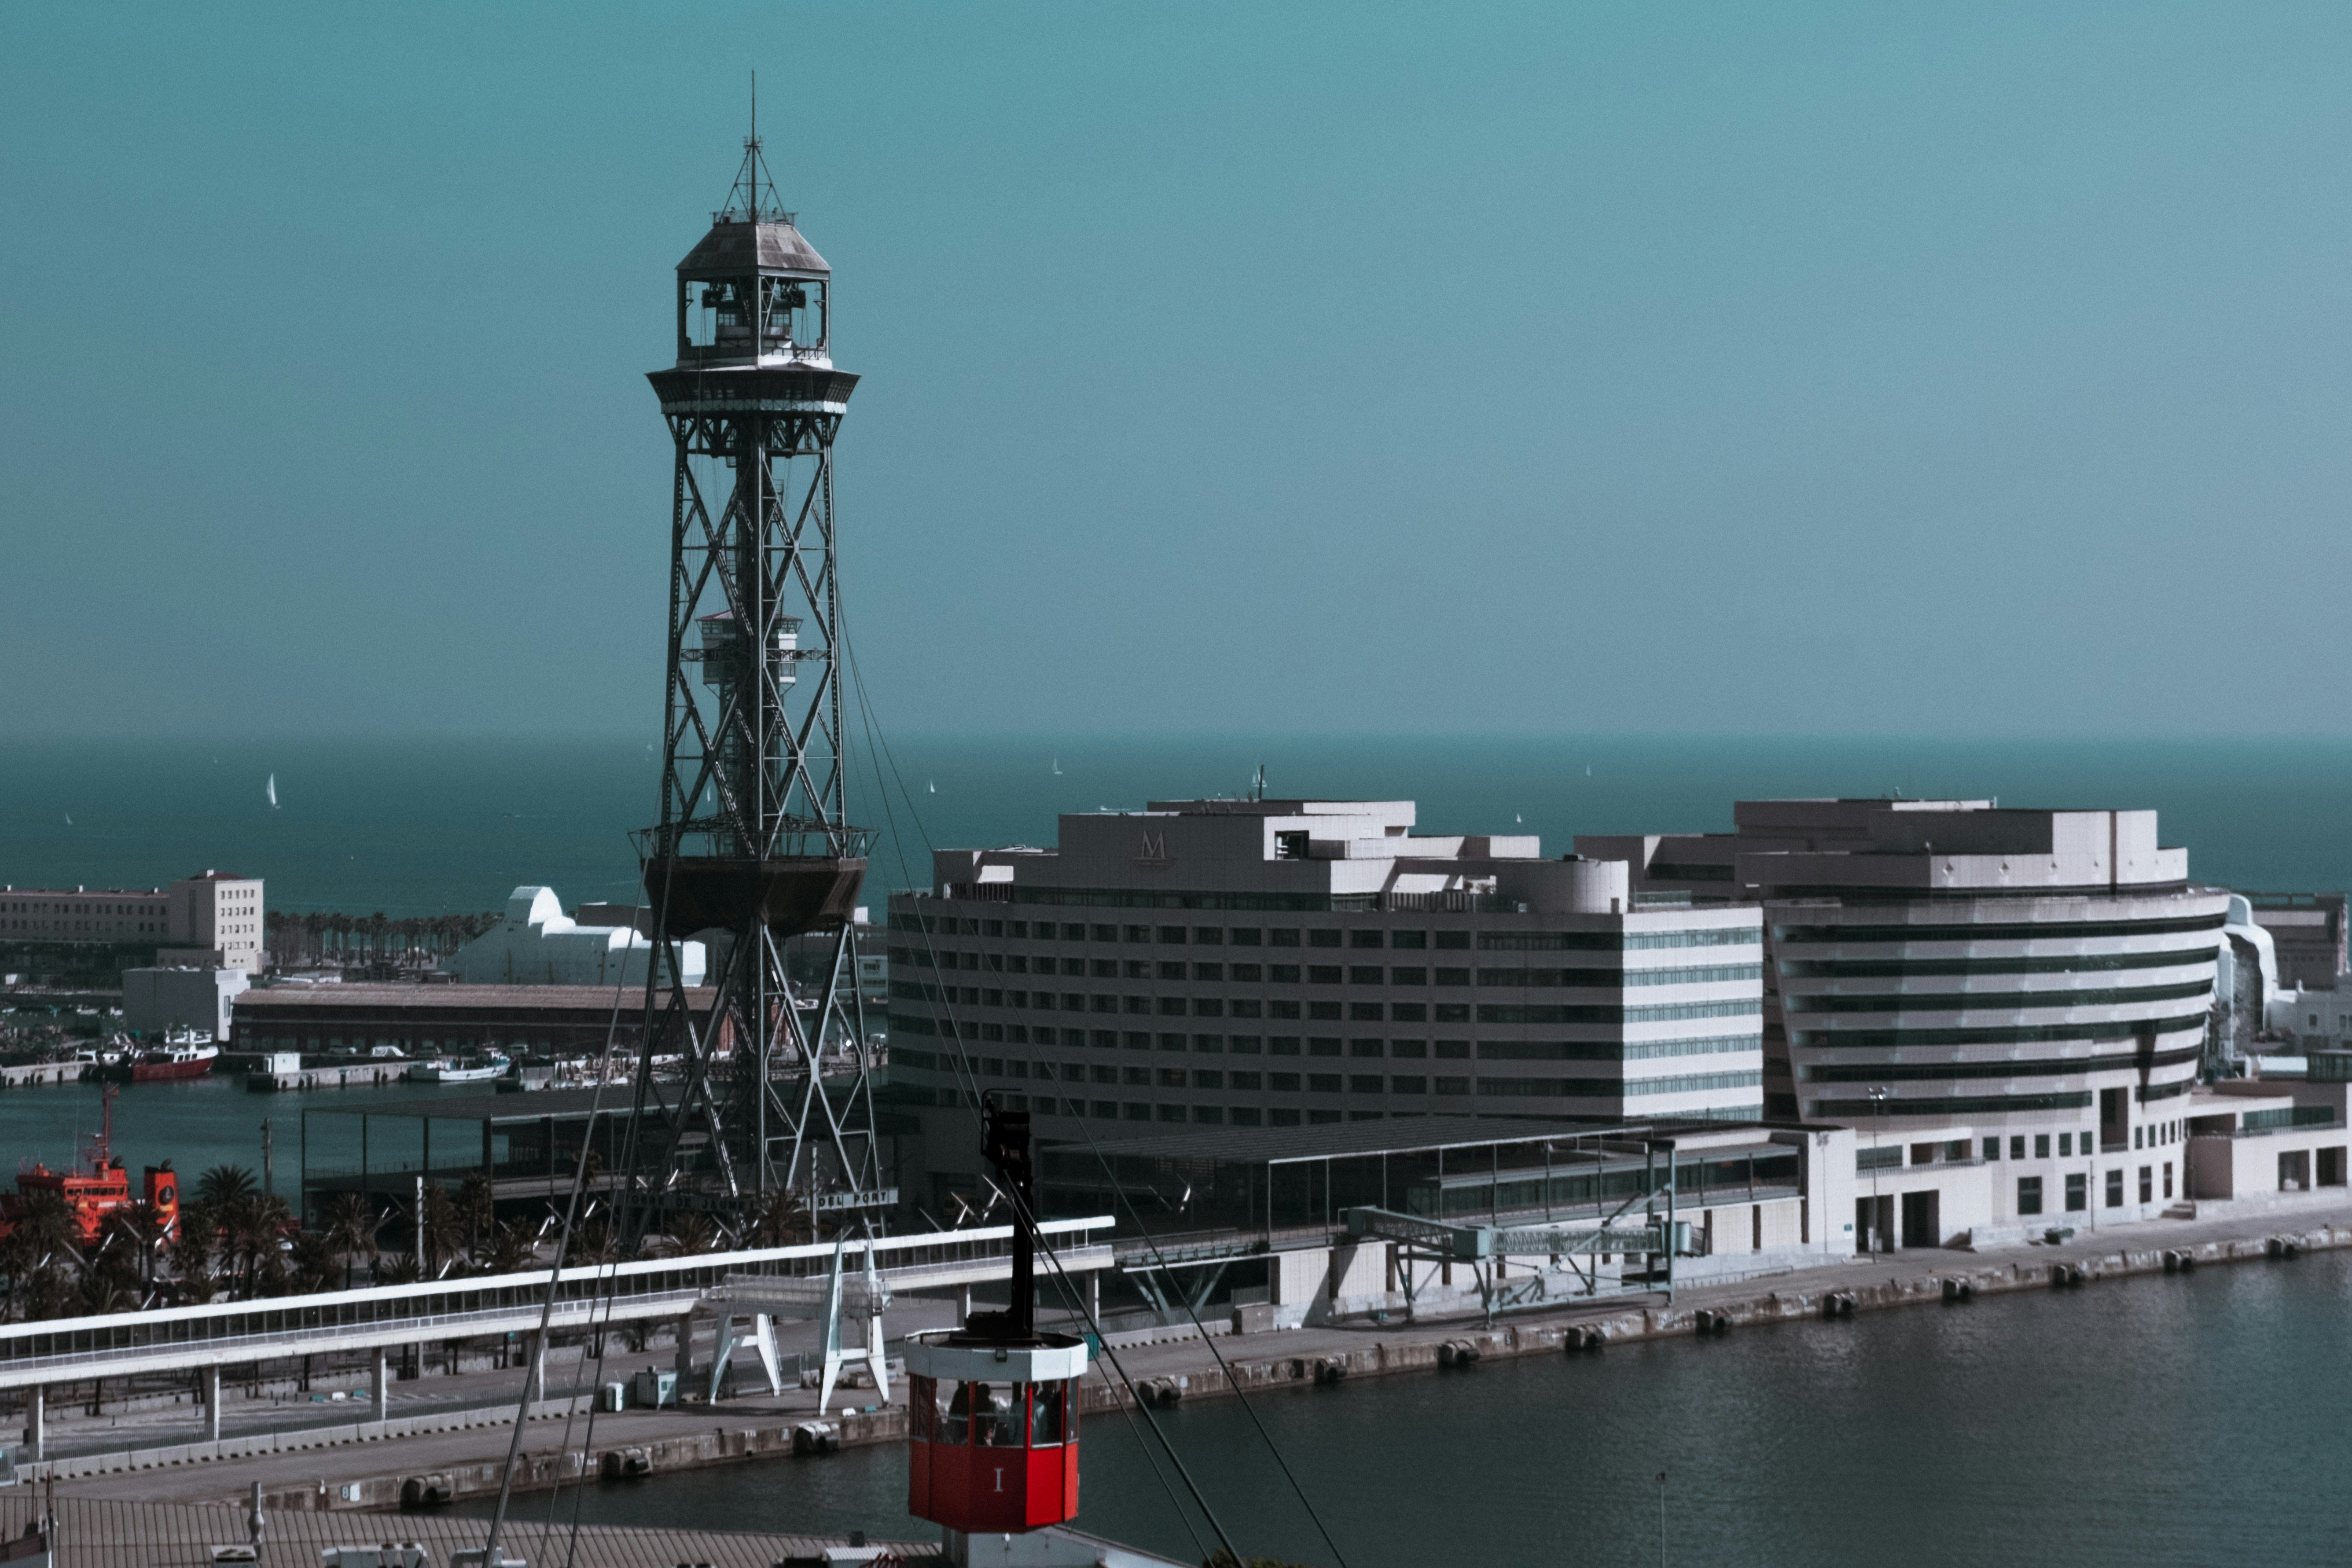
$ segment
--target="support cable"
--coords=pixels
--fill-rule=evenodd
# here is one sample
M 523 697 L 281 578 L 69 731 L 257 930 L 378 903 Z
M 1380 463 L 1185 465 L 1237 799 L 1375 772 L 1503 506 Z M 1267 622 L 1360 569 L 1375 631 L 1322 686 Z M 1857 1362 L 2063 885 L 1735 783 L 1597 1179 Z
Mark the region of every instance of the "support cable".
M 1339 1568 L 1346 1568 L 1346 1559 L 1278 1445 L 1265 1426 L 1233 1373 L 1230 1365 L 1217 1350 L 1188 1300 L 1185 1304 L 1187 1316 L 1244 1405 L 1260 1436 L 1276 1460 L 1285 1478 L 1337 1561 Z M 1127 1209 L 1130 1220 L 1144 1236 L 1156 1261 L 1164 1272 L 1165 1261 L 1148 1232 L 1144 1232 L 1140 1219 L 1131 1201 L 1112 1173 L 1107 1157 L 1082 1117 L 1079 1125 L 1087 1137 L 1089 1147 L 1101 1163 L 1114 1192 Z M 889 757 L 886 742 L 881 742 L 871 714 L 871 704 L 856 660 L 854 650 L 845 627 L 843 641 L 855 688 L 858 696 L 861 720 L 868 732 L 870 748 L 878 750 L 882 756 Z M 944 1009 L 955 1047 L 955 1055 L 961 1076 L 971 1083 L 970 1102 L 976 1108 L 979 1102 L 978 1079 L 964 1045 L 961 1029 L 955 1026 L 953 1004 L 943 997 L 939 1005 Z M 890 757 L 890 767 L 918 832 L 921 834 L 927 853 L 932 847 L 922 826 L 919 813 L 897 767 L 895 757 Z M 927 925 L 919 917 L 918 923 L 930 963 L 929 966 L 935 978 L 939 971 L 936 952 Z M 1199 1497 L 1196 1489 L 1195 1498 L 1228 1552 L 1234 1552 L 1236 1563 L 1242 1559 Z M 1024 1215 L 1023 1218 L 1039 1237 L 1038 1245 L 1053 1261 L 1057 1272 L 1061 1271 L 1058 1258 L 1038 1232 L 1034 1215 Z M 893 842 L 902 878 L 908 876 L 903 847 L 896 837 L 895 817 L 893 823 Z M 1132 1384 L 1110 1347 L 1105 1342 L 1104 1351 L 1133 1394 Z M 1100 1329 L 1093 1314 L 1080 1310 L 1101 1340 Z M 1007 1194 L 1008 1200 L 1018 1206 L 1020 1201 L 1017 1194 Z M 1153 1422 L 1153 1428 L 1164 1445 L 1168 1440 Z M 1071 1289 L 1075 1300 L 1075 1290 L 1065 1277 L 1066 1289 Z M 1189 1489 L 1192 1484 L 1187 1473 L 1184 1479 Z M 1180 1474 L 1184 1474 L 1180 1461 L 1176 1461 Z M 1170 1450 L 1171 1461 L 1175 1459 L 1172 1446 Z M 888 812 L 886 791 L 885 810 Z

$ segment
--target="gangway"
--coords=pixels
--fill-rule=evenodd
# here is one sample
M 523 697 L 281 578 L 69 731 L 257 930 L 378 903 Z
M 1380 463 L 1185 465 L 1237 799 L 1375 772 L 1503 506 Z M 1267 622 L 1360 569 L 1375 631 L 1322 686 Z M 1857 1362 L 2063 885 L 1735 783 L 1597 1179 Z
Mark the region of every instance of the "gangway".
M 389 1350 L 429 1340 L 538 1334 L 553 1272 L 556 1300 L 547 1325 L 552 1332 L 593 1332 L 742 1310 L 729 1296 L 761 1283 L 781 1293 L 802 1282 L 821 1290 L 842 1259 L 906 1289 L 954 1287 L 1010 1278 L 1013 1227 L 1009 1225 L 561 1268 L 268 1299 L 0 1325 L 0 1390 L 33 1390 L 28 1457 L 39 1458 L 40 1391 L 50 1384 L 177 1371 L 217 1373 L 224 1365 L 374 1349 L 375 1415 L 383 1418 Z M 1064 1270 L 1081 1275 L 1113 1266 L 1110 1246 L 1091 1239 L 1115 1224 L 1111 1215 L 1041 1222 Z M 534 1378 L 542 1377 L 544 1345 L 534 1345 Z
M 1557 1303 L 1563 1296 L 1597 1297 L 1601 1290 L 1603 1258 L 1644 1259 L 1638 1275 L 1621 1265 L 1615 1279 L 1617 1290 L 1646 1293 L 1662 1289 L 1672 1302 L 1675 1258 L 1692 1255 L 1692 1226 L 1675 1217 L 1675 1163 L 1672 1141 L 1658 1140 L 1642 1190 L 1632 1194 L 1605 1215 L 1466 1225 L 1364 1205 L 1342 1210 L 1345 1229 L 1352 1238 L 1390 1242 L 1399 1250 L 1409 1322 L 1413 1318 L 1418 1283 L 1412 1263 L 1470 1264 L 1489 1324 L 1495 1312 Z M 1515 1279 L 1508 1272 L 1513 1258 L 1532 1260 Z

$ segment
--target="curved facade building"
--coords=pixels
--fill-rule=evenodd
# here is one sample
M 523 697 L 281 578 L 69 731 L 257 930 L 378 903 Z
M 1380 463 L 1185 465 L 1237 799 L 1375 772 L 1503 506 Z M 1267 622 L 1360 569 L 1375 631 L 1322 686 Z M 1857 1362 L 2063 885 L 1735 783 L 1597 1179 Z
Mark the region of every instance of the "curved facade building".
M 2186 1098 L 2200 1075 L 2229 893 L 2190 884 L 2186 849 L 2159 846 L 2154 811 L 2000 809 L 1992 801 L 1794 800 L 1738 803 L 1735 833 L 1578 842 L 1580 851 L 1623 854 L 1634 867 L 1634 889 L 1762 904 L 1766 943 L 1764 1016 L 1767 1112 L 1853 1125 L 1864 1173 L 1885 1173 L 1884 1191 L 1857 1208 L 1860 1247 L 1947 1237 L 1961 1229 L 1935 1194 L 1973 1166 L 1981 1197 L 1957 1205 L 1996 1228 L 2146 1216 L 2180 1193 Z

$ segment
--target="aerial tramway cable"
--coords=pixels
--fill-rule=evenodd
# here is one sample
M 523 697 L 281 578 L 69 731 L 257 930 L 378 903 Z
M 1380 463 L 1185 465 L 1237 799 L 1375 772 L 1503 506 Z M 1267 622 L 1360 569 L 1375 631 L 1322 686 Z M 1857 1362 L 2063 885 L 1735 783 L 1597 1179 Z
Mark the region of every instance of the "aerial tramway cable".
M 1335 1559 L 1338 1568 L 1347 1568 L 1345 1557 L 1272 1434 L 1268 1431 L 1232 1369 L 1214 1344 L 1188 1300 L 1185 1304 L 1186 1314 L 1220 1368 L 1286 1479 Z M 854 689 L 857 695 L 861 722 L 866 730 L 870 754 L 889 762 L 890 772 L 928 853 L 932 848 L 911 795 L 871 714 L 871 705 L 845 628 L 842 640 Z M 1089 1146 L 1103 1168 L 1113 1191 L 1150 1247 L 1156 1264 L 1165 1272 L 1165 1258 L 1141 1224 L 1139 1215 L 1108 1164 L 1108 1158 L 1082 1117 L 1079 1123 Z M 955 1045 L 955 1057 L 961 1075 L 971 1084 L 970 1101 L 976 1109 L 980 1102 L 977 1074 L 971 1064 L 960 1028 L 954 1028 L 953 1003 L 942 996 L 940 1005 L 945 1010 Z M 1145 1410 L 1145 1418 L 1177 1466 L 1203 1511 L 1237 1565 L 1244 1562 L 1209 1511 L 1206 1504 L 1174 1455 L 1173 1448 L 1150 1416 L 1149 1409 L 1139 1397 L 1135 1404 Z M 893 851 L 899 862 L 901 878 L 908 877 L 904 848 L 897 835 L 895 817 L 885 788 L 882 793 L 884 809 L 892 825 Z M 1039 1234 L 1038 1244 L 1054 1261 L 1057 1274 L 1062 1274 L 1065 1289 L 1073 1305 L 1077 1305 L 1076 1288 L 1061 1269 L 1059 1261 Z M 939 972 L 929 931 L 919 921 L 919 934 L 922 937 L 934 975 Z M 1132 1394 L 1134 1386 L 1106 1342 L 1103 1349 Z M 1101 1341 L 1099 1327 L 1092 1314 L 1078 1309 Z M 1027 1215 L 1034 1234 L 1036 1230 L 1034 1215 Z M 880 764 L 877 760 L 875 764 L 879 784 Z M 1018 1203 L 1017 1196 L 1007 1194 L 1008 1201 Z

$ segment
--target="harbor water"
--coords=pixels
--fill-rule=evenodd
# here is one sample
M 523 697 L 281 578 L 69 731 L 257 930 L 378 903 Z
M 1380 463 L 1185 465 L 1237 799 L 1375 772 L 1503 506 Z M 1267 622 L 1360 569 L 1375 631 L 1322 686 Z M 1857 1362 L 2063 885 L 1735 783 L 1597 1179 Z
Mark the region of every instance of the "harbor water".
M 2214 1563 L 2335 1563 L 2352 1556 L 2352 1449 L 2339 1436 L 2352 1397 L 2352 1253 L 2053 1291 L 1605 1350 L 1258 1395 L 1253 1405 L 1351 1568 L 1422 1568 L 1435 1563 L 1747 1565 L 2063 1563 L 2071 1568 L 2208 1568 Z M 678 1474 L 516 1500 L 532 1562 L 562 1562 L 539 1538 L 539 1525 L 582 1521 L 839 1532 L 929 1538 L 904 1511 L 904 1450 L 894 1447 Z M 1317 1565 L 1336 1563 L 1238 1402 L 1217 1399 L 1155 1415 L 1240 1551 Z M 1198 1562 L 1215 1539 L 1195 1513 L 1179 1507 L 1127 1419 L 1091 1416 L 1083 1434 L 1080 1528 Z

